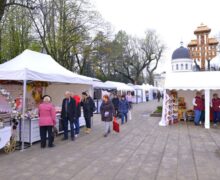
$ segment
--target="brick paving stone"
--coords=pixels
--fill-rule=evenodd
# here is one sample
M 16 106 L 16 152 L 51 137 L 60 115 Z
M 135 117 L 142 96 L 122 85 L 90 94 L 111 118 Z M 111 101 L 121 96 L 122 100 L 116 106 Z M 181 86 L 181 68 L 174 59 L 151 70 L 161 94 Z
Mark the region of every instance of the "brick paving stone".
M 94 120 L 94 125 L 91 134 L 87 135 L 82 130 L 79 137 L 74 142 L 70 141 L 61 141 L 62 135 L 55 138 L 56 147 L 52 149 L 41 149 L 39 143 L 35 143 L 32 147 L 27 149 L 23 152 L 17 151 L 8 155 L 4 154 L 2 150 L 0 153 L 0 180 L 7 180 L 85 180 L 89 179 L 96 180 L 167 180 L 220 180 L 220 128 L 207 130 L 201 127 L 196 127 L 190 122 L 180 122 L 174 125 L 166 127 L 159 127 L 158 124 L 160 118 L 150 117 L 149 113 L 153 111 L 159 104 L 155 101 L 150 102 L 134 105 L 132 112 L 133 119 L 122 126 L 119 134 L 113 132 L 106 138 L 103 137 L 104 125 L 100 120 L 100 115 L 95 115 Z

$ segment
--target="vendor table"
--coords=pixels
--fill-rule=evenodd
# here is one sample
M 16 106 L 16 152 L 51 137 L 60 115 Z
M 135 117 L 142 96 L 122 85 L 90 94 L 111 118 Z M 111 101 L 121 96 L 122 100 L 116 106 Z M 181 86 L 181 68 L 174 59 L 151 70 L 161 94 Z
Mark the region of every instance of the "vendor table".
M 24 141 L 25 143 L 29 143 L 31 144 L 35 142 L 40 141 L 40 136 L 39 123 L 38 125 L 39 118 L 33 118 L 31 119 L 26 119 L 24 122 Z M 63 129 L 62 128 L 60 114 L 57 114 L 56 117 L 56 127 L 58 130 L 58 134 L 63 133 Z M 79 119 L 80 127 L 85 125 L 85 121 L 83 116 L 82 115 Z M 17 137 L 17 141 L 21 141 L 21 133 L 19 133 L 20 131 L 18 131 Z M 19 128 L 20 130 L 22 129 L 20 125 L 22 123 L 19 123 Z M 70 130 L 70 125 L 69 128 Z
M 10 140 L 12 134 L 12 130 L 11 127 L 5 127 L 1 129 L 0 130 L 0 148 L 1 150 L 4 146 L 5 148 L 5 146 Z

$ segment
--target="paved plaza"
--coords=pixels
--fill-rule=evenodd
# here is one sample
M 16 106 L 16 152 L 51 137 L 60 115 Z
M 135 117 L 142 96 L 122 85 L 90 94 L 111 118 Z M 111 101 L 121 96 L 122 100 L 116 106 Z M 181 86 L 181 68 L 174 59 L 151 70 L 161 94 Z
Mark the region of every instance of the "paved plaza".
M 196 127 L 191 123 L 186 123 L 182 122 L 168 127 L 159 127 L 158 124 L 160 118 L 148 116 L 159 104 L 155 101 L 151 102 L 135 105 L 133 111 L 133 119 L 121 127 L 121 131 L 119 134 L 113 133 L 105 139 L 103 135 L 104 128 L 99 115 L 95 115 L 92 134 L 87 135 L 82 132 L 75 142 L 69 141 L 61 141 L 61 136 L 57 137 L 55 141 L 56 147 L 51 149 L 41 149 L 38 142 L 23 152 L 17 151 L 8 155 L 0 151 L 0 179 L 3 180 L 100 180 L 188 180 L 220 180 L 220 128 L 207 130 L 200 127 Z

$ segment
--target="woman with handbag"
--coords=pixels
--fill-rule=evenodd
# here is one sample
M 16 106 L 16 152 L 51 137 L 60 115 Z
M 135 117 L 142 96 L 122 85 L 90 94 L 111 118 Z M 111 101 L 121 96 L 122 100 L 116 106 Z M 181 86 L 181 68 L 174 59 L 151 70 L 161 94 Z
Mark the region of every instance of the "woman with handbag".
M 113 115 L 115 114 L 114 111 L 114 107 L 111 101 L 110 100 L 108 95 L 104 95 L 103 97 L 103 101 L 100 107 L 101 117 L 102 121 L 106 122 L 105 123 L 105 130 L 104 137 L 107 137 L 110 132 L 111 132 L 110 127 L 111 129 L 111 122 L 113 119 Z
M 56 124 L 56 119 L 55 109 L 51 102 L 50 103 L 51 99 L 48 95 L 44 96 L 43 101 L 39 106 L 38 112 L 39 116 L 40 135 L 41 139 L 41 148 L 45 148 L 46 147 L 46 143 L 47 133 L 48 135 L 48 147 L 54 147 L 53 140 L 54 140 L 53 135 L 53 128 Z

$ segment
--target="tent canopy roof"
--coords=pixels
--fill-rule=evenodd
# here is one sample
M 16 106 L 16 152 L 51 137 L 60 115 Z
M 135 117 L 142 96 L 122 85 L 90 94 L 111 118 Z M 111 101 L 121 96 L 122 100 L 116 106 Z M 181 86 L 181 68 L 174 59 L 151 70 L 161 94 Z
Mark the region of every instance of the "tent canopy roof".
M 200 90 L 211 89 L 213 90 L 220 89 L 220 83 L 218 83 L 218 77 L 220 77 L 220 71 L 205 71 L 203 72 L 187 72 L 169 73 L 167 74 L 165 80 L 165 89 L 169 89 L 184 90 Z
M 107 81 L 104 83 L 110 86 L 114 86 L 118 89 L 116 90 L 129 91 L 134 91 L 134 88 L 124 83 L 111 81 Z
M 95 78 L 93 78 L 93 88 L 102 89 L 117 89 L 115 85 L 104 83 L 100 80 Z
M 24 80 L 45 81 L 56 82 L 71 83 L 88 84 L 92 84 L 92 78 L 87 77 L 76 74 L 66 69 L 58 63 L 49 55 L 48 55 L 33 51 L 27 49 L 22 53 L 11 60 L 4 63 L 0 65 L 0 79 L 3 80 Z

